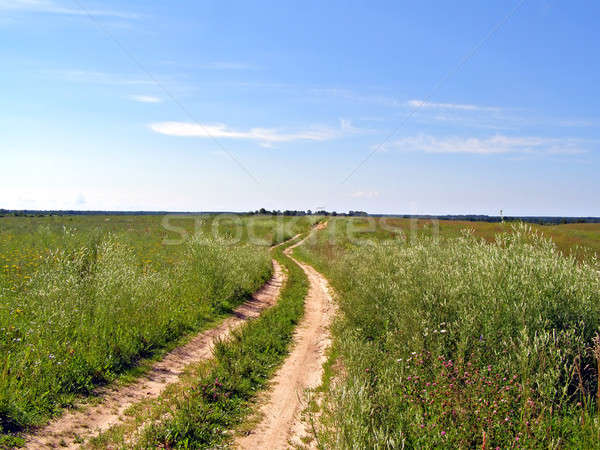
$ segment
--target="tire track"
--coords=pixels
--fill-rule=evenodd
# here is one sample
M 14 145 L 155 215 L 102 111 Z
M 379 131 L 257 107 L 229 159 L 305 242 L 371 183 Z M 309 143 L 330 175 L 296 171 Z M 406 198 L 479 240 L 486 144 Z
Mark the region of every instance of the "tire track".
M 123 413 L 133 405 L 143 400 L 157 398 L 169 384 L 177 382 L 187 366 L 211 358 L 214 342 L 228 336 L 232 330 L 240 326 L 249 319 L 259 316 L 262 311 L 276 303 L 286 276 L 280 265 L 273 259 L 274 272 L 272 278 L 247 301 L 234 310 L 233 314 L 216 327 L 197 334 L 186 344 L 171 351 L 162 359 L 154 364 L 146 373 L 133 383 L 125 386 L 97 388 L 96 393 L 101 399 L 99 404 L 86 406 L 81 409 L 67 410 L 58 418 L 31 434 L 25 436 L 26 448 L 35 449 L 60 448 L 78 448 L 83 440 L 85 442 L 111 427 L 123 422 Z
M 273 379 L 273 387 L 269 393 L 267 401 L 260 408 L 262 419 L 255 429 L 248 435 L 238 438 L 233 445 L 240 449 L 283 449 L 292 446 L 308 446 L 302 440 L 309 435 L 309 425 L 300 417 L 305 404 L 305 390 L 315 388 L 320 385 L 323 373 L 323 365 L 326 360 L 326 351 L 330 343 L 329 328 L 335 309 L 327 280 L 310 265 L 300 262 L 291 256 L 292 249 L 302 244 L 303 240 L 285 250 L 286 255 L 302 268 L 307 275 L 310 285 L 305 304 L 305 313 L 295 332 L 292 351 Z M 314 447 L 316 443 L 310 443 L 308 447 Z

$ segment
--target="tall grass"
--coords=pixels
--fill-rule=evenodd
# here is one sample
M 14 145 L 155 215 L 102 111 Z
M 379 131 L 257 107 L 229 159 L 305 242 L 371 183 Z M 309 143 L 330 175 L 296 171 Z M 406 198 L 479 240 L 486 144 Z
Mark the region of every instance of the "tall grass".
M 336 353 L 340 356 L 338 379 L 328 385 L 320 438 L 327 448 L 433 448 L 598 447 L 600 432 L 596 395 L 598 383 L 597 363 L 592 347 L 600 326 L 600 279 L 596 262 L 579 263 L 573 258 L 563 256 L 551 242 L 524 226 L 497 235 L 491 244 L 466 233 L 457 238 L 437 240 L 421 236 L 409 243 L 400 240 L 372 242 L 358 247 L 339 240 L 335 245 L 323 238 L 304 249 L 304 257 L 311 259 L 330 276 L 339 296 L 342 317 L 334 328 Z
M 76 394 L 85 394 L 99 384 L 106 383 L 144 357 L 149 355 L 185 333 L 200 328 L 237 305 L 269 279 L 272 268 L 267 250 L 245 245 L 228 246 L 220 238 L 208 239 L 192 238 L 179 248 L 178 260 L 155 268 L 149 260 L 141 259 L 130 244 L 120 236 L 90 233 L 84 237 L 67 229 L 61 239 L 61 248 L 50 249 L 36 261 L 36 268 L 17 282 L 0 284 L 0 433 L 19 430 L 28 425 L 41 422 L 63 405 L 70 403 Z
M 288 353 L 293 331 L 304 312 L 304 299 L 308 291 L 308 279 L 300 267 L 283 254 L 283 248 L 293 244 L 274 249 L 274 257 L 285 267 L 288 277 L 276 305 L 262 313 L 260 317 L 250 322 L 239 331 L 234 332 L 231 340 L 218 342 L 215 348 L 215 356 L 209 367 L 198 375 L 189 391 L 175 402 L 163 419 L 153 423 L 145 432 L 135 448 L 214 448 L 231 438 L 231 429 L 240 424 L 251 411 L 252 403 L 259 391 L 265 387 L 269 380 Z

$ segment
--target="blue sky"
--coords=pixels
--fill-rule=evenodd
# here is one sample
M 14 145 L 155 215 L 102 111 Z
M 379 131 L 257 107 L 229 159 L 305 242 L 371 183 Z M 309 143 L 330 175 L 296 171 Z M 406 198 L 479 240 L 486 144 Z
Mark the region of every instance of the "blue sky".
M 256 208 L 358 210 L 386 213 L 467 213 L 531 215 L 600 215 L 598 172 L 600 165 L 600 47 L 600 2 L 528 0 L 441 2 L 276 2 L 180 1 L 0 0 L 0 56 L 2 60 L 0 108 L 0 208 L 144 210 L 247 210 Z

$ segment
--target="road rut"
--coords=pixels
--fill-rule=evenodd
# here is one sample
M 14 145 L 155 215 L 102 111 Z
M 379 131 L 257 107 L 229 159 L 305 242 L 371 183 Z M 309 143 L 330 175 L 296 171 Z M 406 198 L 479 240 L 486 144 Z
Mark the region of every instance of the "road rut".
M 158 397 L 170 383 L 177 382 L 187 366 L 211 358 L 214 342 L 227 336 L 235 329 L 251 318 L 256 317 L 265 309 L 275 304 L 286 276 L 280 265 L 273 259 L 274 270 L 272 278 L 247 301 L 234 310 L 233 314 L 216 327 L 198 334 L 184 345 L 173 350 L 151 367 L 149 371 L 132 384 L 115 387 L 104 387 L 97 389 L 96 393 L 101 399 L 97 405 L 84 406 L 83 408 L 65 411 L 63 415 L 26 437 L 26 447 L 31 449 L 64 448 L 79 448 L 81 442 L 98 435 L 109 428 L 122 422 L 123 413 L 131 406 L 141 401 Z
M 309 435 L 310 427 L 301 417 L 301 413 L 306 404 L 305 390 L 319 387 L 323 373 L 323 365 L 326 359 L 326 350 L 330 343 L 329 327 L 334 313 L 334 305 L 327 280 L 311 266 L 297 260 L 291 256 L 292 249 L 304 241 L 300 242 L 286 249 L 285 253 L 305 271 L 310 284 L 309 291 L 305 301 L 305 313 L 294 335 L 292 351 L 273 379 L 273 385 L 266 402 L 260 409 L 262 420 L 251 433 L 236 440 L 233 446 L 240 449 L 282 449 L 294 446 L 315 447 L 314 442 L 307 444 L 301 441 Z

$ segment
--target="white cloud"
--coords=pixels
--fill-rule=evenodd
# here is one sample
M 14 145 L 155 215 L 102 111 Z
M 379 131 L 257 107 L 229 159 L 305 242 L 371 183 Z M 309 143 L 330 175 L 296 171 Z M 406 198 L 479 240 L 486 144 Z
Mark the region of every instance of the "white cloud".
M 359 103 L 369 103 L 387 107 L 396 107 L 403 106 L 404 103 L 394 98 L 376 94 L 359 94 L 353 91 L 347 89 L 331 88 L 317 88 L 308 90 L 310 94 L 320 97 L 326 96 L 342 98 L 348 100 Z
M 379 197 L 379 192 L 377 191 L 357 191 L 351 194 L 353 198 L 358 198 L 373 199 Z
M 144 103 L 161 103 L 163 99 L 154 96 L 146 95 L 131 95 L 129 98 L 134 101 Z
M 515 153 L 528 154 L 579 154 L 587 151 L 584 147 L 586 142 L 579 139 L 565 138 L 521 137 L 515 137 L 500 135 L 496 135 L 486 138 L 444 137 L 440 138 L 427 135 L 420 135 L 412 137 L 408 137 L 397 140 L 386 147 L 410 151 L 419 151 L 427 153 L 448 153 L 479 154 L 483 155 Z
M 171 136 L 188 137 L 238 139 L 253 140 L 258 141 L 264 146 L 269 146 L 274 143 L 300 140 L 321 141 L 334 139 L 349 133 L 342 128 L 337 129 L 322 127 L 314 127 L 309 129 L 298 131 L 283 131 L 279 129 L 269 128 L 252 128 L 246 131 L 230 129 L 226 124 L 199 124 L 187 122 L 161 122 L 149 124 L 149 128 L 158 133 Z M 352 133 L 356 132 L 354 127 Z M 350 126 L 347 121 L 346 126 Z
M 600 120 L 597 118 L 592 118 L 590 119 L 569 119 L 559 120 L 555 123 L 559 126 L 566 127 L 600 127 Z
M 143 79 L 133 75 L 81 70 L 47 70 L 42 72 L 56 78 L 71 82 L 88 83 L 110 85 L 154 85 L 155 83 L 149 79 Z
M 372 129 L 360 128 L 353 125 L 351 119 L 339 118 L 340 127 L 341 133 L 345 135 L 367 134 L 375 132 Z
M 131 13 L 111 10 L 107 10 L 76 8 L 72 8 L 63 6 L 50 0 L 0 0 L 0 10 L 55 14 L 82 16 L 98 16 L 111 17 L 125 19 L 137 19 L 139 15 Z
M 500 111 L 499 107 L 482 106 L 470 104 L 439 103 L 422 101 L 423 100 L 411 100 L 407 102 L 406 101 L 406 105 L 413 108 L 423 108 L 434 109 L 451 110 L 474 111 Z
M 309 90 L 309 93 L 320 96 L 328 96 L 341 98 L 360 103 L 369 103 L 387 107 L 396 108 L 404 107 L 435 110 L 439 110 L 493 112 L 500 112 L 502 109 L 498 107 L 469 104 L 451 103 L 439 103 L 420 100 L 416 99 L 405 101 L 401 101 L 393 97 L 377 94 L 361 94 L 348 89 L 330 88 L 317 88 Z
M 254 65 L 246 63 L 238 62 L 234 62 L 217 61 L 203 64 L 198 67 L 205 69 L 220 70 L 255 70 L 259 68 Z

